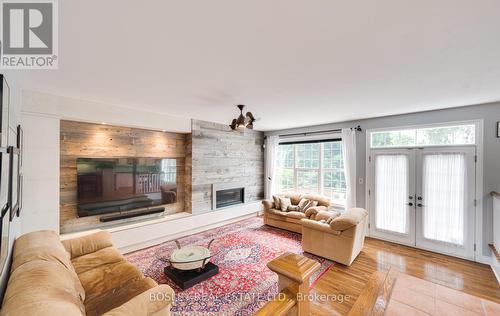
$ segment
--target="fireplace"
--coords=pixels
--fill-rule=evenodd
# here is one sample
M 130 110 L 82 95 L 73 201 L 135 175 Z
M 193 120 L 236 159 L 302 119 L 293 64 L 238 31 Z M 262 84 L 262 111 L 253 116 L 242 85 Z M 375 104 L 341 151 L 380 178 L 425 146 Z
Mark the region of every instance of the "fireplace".
M 213 185 L 212 206 L 213 210 L 217 209 L 239 204 L 245 203 L 245 187 L 230 187 L 215 185 Z

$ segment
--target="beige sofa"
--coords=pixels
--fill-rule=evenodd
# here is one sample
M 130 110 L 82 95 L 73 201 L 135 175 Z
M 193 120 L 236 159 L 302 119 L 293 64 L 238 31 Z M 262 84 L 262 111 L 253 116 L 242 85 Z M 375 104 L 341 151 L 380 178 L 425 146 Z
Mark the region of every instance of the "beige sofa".
M 317 201 L 319 205 L 307 209 L 306 212 L 294 211 L 287 211 L 287 212 L 276 209 L 274 201 L 266 200 L 262 201 L 264 208 L 264 223 L 267 225 L 299 233 L 302 233 L 302 228 L 301 219 L 308 218 L 314 219 L 316 214 L 321 211 L 326 211 L 331 204 L 331 200 L 326 197 L 318 195 L 289 193 L 280 195 L 291 199 L 292 205 L 298 205 L 302 198 Z
M 168 285 L 159 285 L 150 278 L 145 278 L 141 272 L 124 258 L 112 245 L 110 233 L 100 232 L 95 234 L 61 242 L 58 235 L 52 231 L 38 231 L 21 236 L 15 241 L 12 258 L 11 272 L 0 313 L 0 315 L 19 316 L 36 315 L 40 316 L 107 315 L 132 315 L 136 316 L 157 315 L 170 315 L 170 308 L 174 299 L 174 291 Z
M 315 217 L 315 220 L 307 219 L 302 219 L 302 246 L 304 251 L 350 266 L 363 247 L 366 231 L 367 218 L 368 212 L 360 208 L 352 208 L 341 214 L 337 213 L 333 214 L 325 212 L 318 212 Z

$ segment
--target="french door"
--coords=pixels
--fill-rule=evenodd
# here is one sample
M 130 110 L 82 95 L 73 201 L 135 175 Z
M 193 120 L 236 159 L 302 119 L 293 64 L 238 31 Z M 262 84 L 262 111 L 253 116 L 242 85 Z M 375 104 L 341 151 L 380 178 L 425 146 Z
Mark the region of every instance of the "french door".
M 382 149 L 372 150 L 369 162 L 370 179 L 369 206 L 372 213 L 370 220 L 370 234 L 374 237 L 455 256 L 472 259 L 474 255 L 474 204 L 475 166 L 474 162 L 475 146 L 466 147 L 437 147 L 402 149 Z

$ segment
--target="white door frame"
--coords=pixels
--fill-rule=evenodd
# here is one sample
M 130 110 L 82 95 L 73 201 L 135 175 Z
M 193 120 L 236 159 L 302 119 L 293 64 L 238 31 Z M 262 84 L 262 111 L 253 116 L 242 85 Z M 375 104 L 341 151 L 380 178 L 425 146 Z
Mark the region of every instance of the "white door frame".
M 372 132 L 379 131 L 387 131 L 405 129 L 429 127 L 435 127 L 452 125 L 475 124 L 476 167 L 475 192 L 475 224 L 474 239 L 475 243 L 474 252 L 474 261 L 490 264 L 490 255 L 483 255 L 483 249 L 486 243 L 483 237 L 483 188 L 483 176 L 484 130 L 484 119 L 478 120 L 470 120 L 443 122 L 428 124 L 409 125 L 403 126 L 396 126 L 381 128 L 366 129 L 366 138 L 365 142 L 366 146 L 365 167 L 366 172 L 365 191 L 365 204 L 370 216 L 373 212 L 369 205 L 370 197 L 369 193 L 371 181 L 369 169 L 369 161 L 371 154 L 370 136 Z M 375 238 L 371 233 L 371 225 L 368 225 L 367 235 Z M 399 147 L 402 148 L 409 148 L 407 147 Z M 442 145 L 437 147 L 443 147 Z

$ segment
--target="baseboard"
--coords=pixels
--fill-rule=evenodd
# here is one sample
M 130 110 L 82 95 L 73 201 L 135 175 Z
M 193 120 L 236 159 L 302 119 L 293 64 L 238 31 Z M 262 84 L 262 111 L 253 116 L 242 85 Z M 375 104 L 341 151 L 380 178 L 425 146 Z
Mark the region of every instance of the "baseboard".
M 476 262 L 488 265 L 491 265 L 491 260 L 492 260 L 491 256 L 479 255 L 478 255 L 475 260 Z
M 495 269 L 492 265 L 492 269 L 494 274 L 496 278 L 498 283 L 500 284 L 500 269 Z
M 452 257 L 480 263 L 488 265 L 491 265 L 491 258 L 490 256 L 480 255 L 474 257 L 476 258 L 465 258 L 456 256 L 452 254 L 444 253 L 436 251 L 431 249 L 427 249 L 422 247 L 416 247 L 415 245 L 400 243 L 392 240 L 386 239 L 376 236 L 374 236 L 367 234 L 366 238 L 367 237 L 384 241 L 396 244 L 398 244 L 412 248 L 431 252 Z

